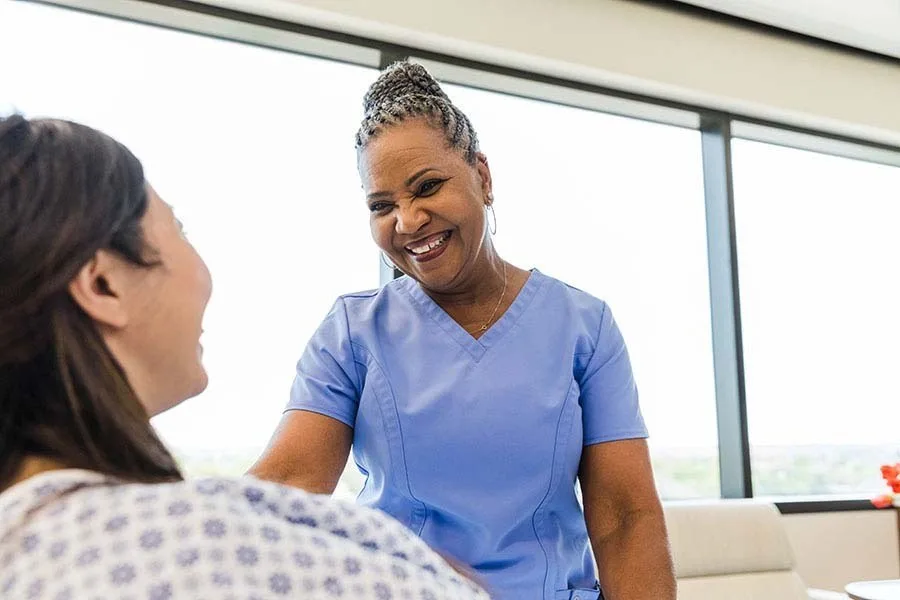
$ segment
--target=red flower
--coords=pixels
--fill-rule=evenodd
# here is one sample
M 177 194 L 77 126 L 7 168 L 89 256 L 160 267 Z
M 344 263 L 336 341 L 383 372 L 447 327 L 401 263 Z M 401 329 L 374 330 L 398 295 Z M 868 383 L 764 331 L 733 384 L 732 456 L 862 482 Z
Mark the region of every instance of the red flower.
M 893 502 L 893 499 L 891 495 L 882 495 L 872 499 L 871 502 L 876 508 L 886 508 L 891 506 Z
M 881 470 L 882 476 L 885 480 L 895 480 L 900 478 L 900 463 L 893 465 L 885 465 L 881 466 Z

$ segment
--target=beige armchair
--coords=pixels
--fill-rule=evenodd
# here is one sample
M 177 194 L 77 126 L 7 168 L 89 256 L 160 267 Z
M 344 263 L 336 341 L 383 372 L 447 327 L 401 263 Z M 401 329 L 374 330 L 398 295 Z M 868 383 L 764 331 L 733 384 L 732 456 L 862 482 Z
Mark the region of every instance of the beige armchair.
M 795 570 L 793 553 L 778 511 L 773 505 L 752 501 L 735 501 L 684 504 L 678 503 L 667 504 L 665 511 L 678 582 L 678 600 L 846 600 L 847 596 L 842 593 L 808 589 Z

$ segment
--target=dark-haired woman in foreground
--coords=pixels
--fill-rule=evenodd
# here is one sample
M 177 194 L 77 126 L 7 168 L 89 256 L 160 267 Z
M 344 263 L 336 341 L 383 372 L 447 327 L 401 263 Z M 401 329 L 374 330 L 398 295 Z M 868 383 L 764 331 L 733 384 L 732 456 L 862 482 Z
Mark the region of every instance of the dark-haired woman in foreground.
M 201 392 L 207 384 L 199 342 L 203 314 L 212 289 L 207 267 L 184 237 L 172 211 L 146 183 L 140 163 L 124 146 L 94 130 L 71 122 L 0 117 L 0 597 L 29 599 L 132 598 L 351 598 L 487 599 L 403 527 L 378 513 L 254 479 L 212 479 L 185 483 L 175 462 L 150 425 L 149 418 Z
M 251 471 L 258 476 L 321 492 L 332 492 L 352 446 L 356 462 L 368 478 L 359 501 L 393 515 L 437 549 L 473 568 L 499 600 L 595 600 L 603 594 L 610 600 L 675 600 L 675 586 L 662 511 L 653 481 L 636 388 L 622 335 L 606 303 L 539 272 L 523 270 L 501 259 L 493 243 L 493 196 L 491 172 L 471 123 L 421 65 L 403 61 L 384 71 L 365 96 L 365 117 L 355 142 L 373 239 L 390 260 L 407 275 L 378 290 L 341 297 L 310 342 L 299 364 L 287 411 L 268 451 Z M 546 211 L 567 210 L 565 182 L 560 182 L 560 194 L 543 202 Z M 583 512 L 576 495 L 576 479 L 583 493 Z M 340 244 L 340 227 L 335 228 L 335 244 Z

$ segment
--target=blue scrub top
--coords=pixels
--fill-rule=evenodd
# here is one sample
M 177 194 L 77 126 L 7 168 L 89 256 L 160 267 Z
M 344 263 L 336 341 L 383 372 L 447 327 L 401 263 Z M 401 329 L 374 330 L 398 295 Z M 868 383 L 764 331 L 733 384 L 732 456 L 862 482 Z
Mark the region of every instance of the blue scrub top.
M 606 303 L 534 270 L 508 311 L 476 341 L 407 276 L 391 282 L 380 290 L 340 297 L 311 340 L 298 364 L 288 410 L 308 410 L 334 418 L 354 428 L 353 457 L 367 480 L 358 501 L 397 518 L 437 550 L 472 567 L 495 598 L 502 600 L 590 600 L 600 597 L 584 517 L 576 496 L 576 481 L 583 446 L 609 441 L 647 437 L 633 375 L 622 336 Z

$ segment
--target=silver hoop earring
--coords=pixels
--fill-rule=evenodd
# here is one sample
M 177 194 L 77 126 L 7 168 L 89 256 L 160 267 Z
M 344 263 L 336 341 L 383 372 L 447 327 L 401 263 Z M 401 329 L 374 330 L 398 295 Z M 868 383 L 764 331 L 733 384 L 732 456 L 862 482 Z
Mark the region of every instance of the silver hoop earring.
M 486 212 L 490 212 L 490 216 L 486 219 L 488 220 L 489 230 L 492 235 L 495 235 L 497 230 L 497 222 L 495 213 L 492 205 L 486 205 Z
M 395 270 L 399 270 L 396 265 L 391 262 L 386 256 L 384 252 L 380 252 L 381 261 L 388 269 Z

